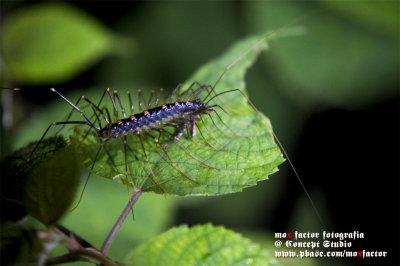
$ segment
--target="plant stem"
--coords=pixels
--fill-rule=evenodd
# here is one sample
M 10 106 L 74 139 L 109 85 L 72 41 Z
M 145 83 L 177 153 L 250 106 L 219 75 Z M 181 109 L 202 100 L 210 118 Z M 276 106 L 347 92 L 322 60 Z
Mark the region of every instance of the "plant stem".
M 107 252 L 110 246 L 116 235 L 129 213 L 132 209 L 134 205 L 142 193 L 142 191 L 138 189 L 135 189 L 131 198 L 118 219 L 109 233 L 103 244 L 101 248 L 101 253 L 105 255 Z

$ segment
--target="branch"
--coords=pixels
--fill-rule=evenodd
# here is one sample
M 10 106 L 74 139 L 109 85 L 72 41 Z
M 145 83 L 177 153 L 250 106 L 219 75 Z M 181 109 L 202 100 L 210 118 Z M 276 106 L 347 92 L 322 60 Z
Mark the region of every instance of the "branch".
M 73 237 L 75 241 L 77 241 L 82 247 L 87 248 L 96 248 L 84 239 L 73 232 L 67 228 L 60 224 L 56 224 L 55 227 L 63 233 L 70 238 Z
M 105 256 L 97 250 L 96 249 L 88 248 L 83 248 L 74 252 L 56 257 L 47 259 L 45 263 L 45 265 L 55 265 L 69 262 L 82 261 L 94 262 L 95 261 L 100 263 L 104 265 L 116 266 L 121 265 L 114 261 L 113 261 Z
M 105 265 L 115 266 L 120 264 L 110 259 L 104 254 L 92 246 L 86 241 L 71 231 L 67 228 L 61 225 L 50 226 L 47 230 L 42 230 L 37 232 L 38 238 L 42 240 L 48 247 L 47 249 L 45 248 L 42 254 L 39 259 L 39 265 L 52 265 L 64 263 L 68 262 L 83 261 L 93 262 L 93 263 Z M 56 244 L 60 244 L 69 250 L 69 253 L 57 257 L 47 258 L 47 254 L 52 248 Z
M 103 244 L 101 248 L 101 253 L 105 255 L 107 252 L 110 246 L 116 235 L 129 213 L 132 209 L 134 205 L 143 192 L 139 189 L 135 189 L 131 198 L 118 219 L 109 233 Z

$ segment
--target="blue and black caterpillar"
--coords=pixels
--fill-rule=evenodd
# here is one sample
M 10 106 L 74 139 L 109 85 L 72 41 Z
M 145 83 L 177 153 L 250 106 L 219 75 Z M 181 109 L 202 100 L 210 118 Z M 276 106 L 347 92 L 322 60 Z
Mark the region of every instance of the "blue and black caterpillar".
M 96 107 L 90 100 L 83 96 L 81 98 L 88 102 L 91 106 L 98 122 L 100 126 L 95 126 L 93 122 L 75 105 L 70 102 L 67 98 L 52 88 L 51 91 L 56 93 L 84 117 L 87 121 L 75 121 L 55 122 L 51 124 L 48 129 L 53 126 L 63 124 L 87 124 L 95 130 L 98 137 L 108 140 L 129 135 L 137 135 L 150 133 L 153 131 L 162 131 L 165 126 L 172 126 L 177 129 L 171 140 L 172 141 L 180 138 L 187 129 L 193 138 L 196 134 L 196 123 L 201 120 L 201 116 L 214 111 L 214 107 L 221 107 L 218 105 L 212 105 L 208 106 L 209 101 L 218 96 L 217 94 L 206 102 L 203 101 L 210 96 L 210 91 L 204 100 L 199 99 L 197 96 L 210 86 L 201 86 L 196 90 L 192 90 L 193 85 L 198 83 L 193 83 L 188 90 L 177 96 L 178 100 L 172 103 L 166 103 L 143 111 L 139 113 L 134 113 L 130 92 L 127 92 L 130 104 L 131 115 L 126 117 L 125 109 L 116 91 L 112 97 L 109 88 L 104 92 L 103 97 L 107 93 L 113 103 L 115 122 L 111 124 L 111 118 L 107 108 L 99 109 L 99 103 Z M 125 118 L 117 120 L 118 114 L 116 100 L 118 101 L 124 117 Z M 139 106 L 141 109 L 142 103 L 142 91 L 139 89 Z M 101 126 L 100 115 L 104 118 L 107 124 L 103 127 Z M 179 86 L 173 92 L 169 98 L 171 100 L 181 86 Z M 192 92 L 186 101 L 180 101 L 190 91 Z M 160 94 L 155 100 L 156 105 L 159 101 Z M 151 97 L 147 105 L 151 107 Z
M 156 130 L 162 128 L 163 124 L 171 123 L 175 123 L 180 126 L 175 136 L 178 140 L 186 130 L 190 129 L 191 136 L 194 137 L 196 133 L 195 129 L 196 123 L 201 119 L 200 116 L 204 114 L 209 114 L 210 111 L 214 111 L 211 106 L 207 107 L 202 100 L 196 99 L 191 101 L 169 103 L 150 109 L 144 111 L 140 113 L 130 115 L 129 118 L 122 119 L 112 124 L 108 124 L 103 128 L 97 131 L 97 135 L 100 137 L 109 139 L 129 134 L 142 134 L 140 133 Z

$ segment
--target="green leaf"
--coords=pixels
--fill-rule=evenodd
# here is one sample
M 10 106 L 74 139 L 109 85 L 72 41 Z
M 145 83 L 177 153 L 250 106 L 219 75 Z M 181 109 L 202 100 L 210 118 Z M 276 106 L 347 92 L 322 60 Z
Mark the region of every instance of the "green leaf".
M 51 83 L 63 81 L 77 74 L 111 51 L 112 45 L 112 35 L 105 27 L 96 20 L 78 9 L 66 4 L 56 3 L 46 3 L 31 6 L 20 10 L 14 14 L 6 21 L 2 30 L 2 52 L 5 61 L 6 71 L 11 78 L 21 83 L 30 84 Z
M 276 261 L 257 245 L 253 243 L 239 234 L 220 226 L 215 227 L 210 224 L 199 226 L 195 226 L 189 229 L 186 225 L 174 228 L 139 246 L 132 254 L 128 256 L 126 262 L 130 265 L 229 265 L 276 265 Z
M 365 0 L 361 2 L 353 1 L 343 2 L 337 1 L 321 0 L 322 4 L 328 6 L 329 8 L 347 16 L 349 18 L 359 23 L 363 23 L 370 28 L 378 31 L 384 33 L 393 35 L 398 37 L 398 14 L 399 16 L 398 3 L 395 1 L 383 1 Z
M 79 157 L 74 143 L 70 143 L 69 145 L 55 153 L 54 156 L 42 161 L 29 177 L 26 184 L 25 191 L 24 204 L 31 215 L 43 223 L 47 225 L 57 222 L 67 210 L 74 198 L 80 179 L 80 169 L 81 169 Z
M 136 136 L 128 136 L 126 152 L 128 176 L 125 169 L 125 154 L 122 139 L 113 139 L 104 144 L 104 148 L 99 153 L 92 172 L 102 177 L 115 179 L 145 191 L 181 195 L 217 195 L 242 191 L 242 189 L 256 184 L 278 170 L 278 165 L 284 161 L 272 135 L 272 129 L 268 119 L 249 105 L 245 96 L 238 91 L 233 91 L 221 95 L 208 103 L 208 106 L 218 104 L 221 108 L 215 107 L 217 113 L 212 113 L 211 118 L 204 114 L 198 125 L 197 136 L 193 137 L 182 136 L 181 141 L 170 144 L 165 151 L 149 136 L 141 135 L 143 144 L 149 163 L 144 154 L 140 137 Z M 194 80 L 204 85 L 215 82 L 227 66 L 252 46 L 253 50 L 247 54 L 226 72 L 215 88 L 215 93 L 223 92 L 234 89 L 244 90 L 245 85 L 244 78 L 247 68 L 253 64 L 257 57 L 256 51 L 260 51 L 266 47 L 266 43 L 258 41 L 264 36 L 260 35 L 243 40 L 235 45 L 220 57 L 201 68 L 182 87 L 185 91 Z M 91 170 L 102 140 L 92 134 L 86 137 L 86 133 L 76 129 L 74 138 L 81 144 L 79 149 L 82 153 L 83 163 Z M 159 138 L 161 143 L 167 142 L 172 137 L 165 133 L 158 137 L 158 133 L 151 132 L 155 137 Z M 204 100 L 207 94 L 205 89 L 199 97 Z M 194 90 L 199 87 L 193 85 Z M 129 106 L 126 101 L 124 106 Z
M 42 140 L 44 141 L 37 147 L 37 142 L 32 142 L 16 151 L 1 162 L 2 190 L 1 204 L 3 210 L 5 210 L 5 215 L 0 216 L 2 220 L 20 220 L 26 213 L 26 207 L 23 203 L 24 193 L 27 181 L 32 175 L 32 174 L 40 165 L 42 163 L 48 160 L 67 145 L 67 144 L 64 138 L 60 136 L 56 136 Z M 32 155 L 32 151 L 36 148 L 35 152 Z

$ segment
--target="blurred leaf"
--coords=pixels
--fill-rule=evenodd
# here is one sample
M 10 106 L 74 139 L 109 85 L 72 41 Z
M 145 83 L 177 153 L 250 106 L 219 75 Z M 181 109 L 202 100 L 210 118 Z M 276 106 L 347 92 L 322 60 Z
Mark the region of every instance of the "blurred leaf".
M 60 150 L 64 148 L 67 144 L 64 138 L 60 136 L 56 136 L 42 140 L 42 144 L 37 147 L 35 152 L 31 155 L 32 152 L 36 146 L 38 142 L 32 142 L 16 151 L 1 162 L 1 203 L 2 210 L 6 210 L 4 214 L 1 217 L 1 221 L 10 220 L 17 220 L 26 215 L 26 207 L 23 203 L 24 193 L 27 180 L 31 177 L 33 172 L 40 166 L 40 164 L 50 159 Z M 26 160 L 30 157 L 29 162 Z
M 6 20 L 2 30 L 2 52 L 5 61 L 6 69 L 11 78 L 21 83 L 30 84 L 51 83 L 63 81 L 81 72 L 100 58 L 111 52 L 112 36 L 110 32 L 96 20 L 78 9 L 66 4 L 56 3 L 43 3 L 21 9 Z
M 349 19 L 362 23 L 371 28 L 381 32 L 393 35 L 398 35 L 399 25 L 398 21 L 399 15 L 399 5 L 398 1 L 394 0 L 377 1 L 371 0 L 363 0 L 361 3 L 357 1 L 336 1 L 322 0 L 322 2 L 331 9 L 341 13 L 347 15 Z
M 75 144 L 73 143 L 57 152 L 50 158 L 42 161 L 29 177 L 26 184 L 25 191 L 24 204 L 31 215 L 43 223 L 47 225 L 57 222 L 67 210 L 74 198 L 80 179 L 80 170 L 81 168 L 78 153 L 77 155 Z
M 245 187 L 254 186 L 259 181 L 266 179 L 271 174 L 278 170 L 277 166 L 283 161 L 280 150 L 275 143 L 269 121 L 264 115 L 255 111 L 240 92 L 236 91 L 223 94 L 207 105 L 218 104 L 228 113 L 222 112 L 217 106 L 218 116 L 213 113 L 212 118 L 203 116 L 202 121 L 198 123 L 198 135 L 193 139 L 182 137 L 180 142 L 175 142 L 169 145 L 165 152 L 155 143 L 154 139 L 145 135 L 141 135 L 144 148 L 149 159 L 149 166 L 143 151 L 140 137 L 134 136 L 127 136 L 127 158 L 128 176 L 125 175 L 125 155 L 122 139 L 111 140 L 104 145 L 103 151 L 99 153 L 93 172 L 100 176 L 111 179 L 115 179 L 146 191 L 180 195 L 217 195 L 242 191 Z M 215 94 L 234 89 L 244 90 L 244 78 L 247 68 L 253 64 L 257 57 L 256 51 L 260 51 L 266 47 L 266 42 L 258 42 L 264 36 L 260 35 L 243 40 L 227 51 L 224 55 L 200 68 L 197 73 L 181 87 L 187 89 L 194 80 L 202 84 L 209 84 L 216 81 L 226 67 L 252 46 L 253 51 L 248 53 L 229 70 L 220 81 L 215 89 Z M 99 149 L 101 140 L 92 134 L 85 138 L 86 133 L 76 129 L 74 138 L 81 144 L 82 157 L 86 166 L 91 169 Z M 171 140 L 171 136 L 165 133 L 158 137 L 161 143 Z M 199 98 L 204 99 L 208 92 L 204 90 Z M 193 86 L 194 90 L 198 88 L 197 84 Z
M 273 53 L 265 62 L 271 65 L 271 74 L 274 78 L 276 90 L 283 91 L 304 108 L 310 109 L 314 108 L 322 103 L 354 109 L 373 103 L 396 94 L 398 58 L 393 55 L 398 54 L 398 42 L 396 34 L 387 34 L 373 30 L 363 23 L 359 23 L 358 15 L 345 19 L 335 12 L 340 7 L 352 13 L 365 13 L 365 7 L 362 1 L 341 1 L 332 3 L 336 8 L 332 10 L 324 10 L 298 23 L 308 28 L 308 34 L 303 36 L 289 39 L 279 39 L 271 43 Z M 317 9 L 312 3 L 296 2 L 246 2 L 247 14 L 252 14 L 253 28 L 261 30 L 267 25 L 277 27 L 310 13 L 310 10 Z M 388 11 L 388 16 L 393 18 L 391 8 L 383 8 L 376 12 L 378 16 L 383 16 L 382 12 Z M 392 9 L 396 9 L 394 2 L 388 1 L 388 5 L 393 5 Z
M 189 229 L 186 225 L 174 228 L 139 246 L 132 254 L 127 257 L 127 264 L 132 265 L 210 265 L 232 265 L 236 264 L 257 265 L 275 265 L 276 261 L 257 245 L 252 243 L 247 239 L 232 231 L 228 230 L 221 226 L 214 227 L 210 223 L 202 226 L 195 226 Z

